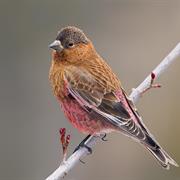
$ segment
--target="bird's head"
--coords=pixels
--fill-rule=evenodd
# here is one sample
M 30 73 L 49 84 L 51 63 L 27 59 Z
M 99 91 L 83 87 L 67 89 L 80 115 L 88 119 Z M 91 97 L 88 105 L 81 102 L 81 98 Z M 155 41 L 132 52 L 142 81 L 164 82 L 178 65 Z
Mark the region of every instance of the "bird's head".
M 84 54 L 89 50 L 90 46 L 90 41 L 83 32 L 83 31 L 77 28 L 72 26 L 69 26 L 64 28 L 59 31 L 57 36 L 54 42 L 49 45 L 50 48 L 54 50 L 58 54 L 62 57 L 71 58 L 69 59 L 73 58 L 76 59 L 76 55 L 78 57 L 83 55 Z

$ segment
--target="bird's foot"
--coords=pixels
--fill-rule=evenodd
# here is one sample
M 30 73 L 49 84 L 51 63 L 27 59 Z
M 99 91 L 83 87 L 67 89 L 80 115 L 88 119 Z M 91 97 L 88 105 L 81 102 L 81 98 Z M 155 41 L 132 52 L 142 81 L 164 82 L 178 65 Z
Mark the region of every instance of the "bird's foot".
M 84 147 L 88 150 L 89 154 L 92 154 L 92 149 L 84 143 L 88 142 L 86 141 L 91 137 L 90 133 L 88 136 L 84 138 L 78 146 L 77 146 L 73 152 L 73 153 L 80 149 L 80 148 Z
M 77 146 L 73 152 L 74 153 L 81 148 L 83 148 L 83 147 L 87 149 L 90 155 L 91 153 L 92 155 L 92 149 L 90 147 L 85 144 L 90 137 L 91 139 L 91 135 L 89 134 L 86 138 L 85 136 L 85 140 L 84 138 L 82 142 L 81 140 L 81 143 Z M 80 159 L 79 159 L 79 161 L 84 164 L 86 163 L 82 160 Z
M 144 93 L 153 88 L 159 88 L 162 86 L 159 84 L 154 84 L 154 81 L 156 77 L 155 73 L 151 72 L 151 79 L 149 87 L 148 87 L 142 91 L 140 95 L 142 96 Z

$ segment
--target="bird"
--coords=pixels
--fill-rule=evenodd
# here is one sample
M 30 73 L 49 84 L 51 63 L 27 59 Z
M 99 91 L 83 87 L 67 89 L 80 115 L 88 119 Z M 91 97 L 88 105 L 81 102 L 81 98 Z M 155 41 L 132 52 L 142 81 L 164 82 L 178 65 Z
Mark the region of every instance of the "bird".
M 157 160 L 165 169 L 169 169 L 170 165 L 179 166 L 165 151 L 154 138 L 143 122 L 135 106 L 124 90 L 118 77 L 107 63 L 97 52 L 92 42 L 85 34 L 82 30 L 74 26 L 67 26 L 59 30 L 56 38 L 49 46 L 52 50 L 52 61 L 49 73 L 49 77 L 53 92 L 59 103 L 63 112 L 72 125 L 81 132 L 88 135 L 98 135 L 113 132 L 120 132 L 138 142 L 144 146 Z

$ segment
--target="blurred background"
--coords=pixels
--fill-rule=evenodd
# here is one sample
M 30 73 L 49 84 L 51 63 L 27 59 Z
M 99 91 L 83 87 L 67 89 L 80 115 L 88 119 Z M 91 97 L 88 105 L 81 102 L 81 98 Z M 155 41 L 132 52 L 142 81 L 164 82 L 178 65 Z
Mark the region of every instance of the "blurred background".
M 97 50 L 108 62 L 121 79 L 125 89 L 130 93 L 132 88 L 137 86 L 151 71 L 174 47 L 180 40 L 180 1 L 158 0 L 105 0 L 101 1 L 91 0 L 79 0 L 73 1 L 63 0 L 19 0 L 15 1 L 0 0 L 0 18 L 1 22 L 0 35 L 0 114 L 0 180 L 42 180 L 57 168 L 62 158 L 62 150 L 59 141 L 58 131 L 60 127 L 65 127 L 72 138 L 69 150 L 70 154 L 76 146 L 85 136 L 76 131 L 65 118 L 52 92 L 48 78 L 51 56 L 51 52 L 48 48 L 48 44 L 53 41 L 59 29 L 68 25 L 74 25 L 82 29 L 94 43 Z M 79 163 L 68 175 L 65 179 L 74 180 L 107 180 L 111 179 L 136 180 L 152 179 L 175 180 L 180 180 L 180 168 L 172 167 L 170 171 L 163 170 L 156 161 L 144 148 L 123 135 L 113 133 L 108 135 L 108 141 L 97 144 L 92 154 L 84 159 L 85 165 Z M 151 90 L 141 98 L 137 105 L 145 123 L 167 152 L 180 164 L 180 93 L 180 85 L 179 81 L 180 73 L 180 57 L 171 66 L 157 81 L 163 85 L 162 89 Z

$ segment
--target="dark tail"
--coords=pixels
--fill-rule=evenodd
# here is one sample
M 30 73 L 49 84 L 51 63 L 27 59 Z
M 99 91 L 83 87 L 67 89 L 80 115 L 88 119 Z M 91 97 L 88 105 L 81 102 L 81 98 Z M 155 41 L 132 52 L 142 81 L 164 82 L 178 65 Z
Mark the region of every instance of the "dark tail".
M 146 143 L 143 142 L 142 144 L 146 145 L 145 146 L 158 161 L 164 168 L 169 169 L 170 165 L 173 165 L 177 167 L 180 166 L 166 153 L 154 139 L 153 137 L 152 139 L 152 135 L 151 137 L 149 133 L 146 137 Z
M 160 147 L 156 149 L 154 149 L 147 147 L 147 148 L 158 161 L 164 168 L 169 169 L 170 165 L 173 165 L 177 167 L 179 166 L 164 150 Z

